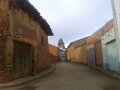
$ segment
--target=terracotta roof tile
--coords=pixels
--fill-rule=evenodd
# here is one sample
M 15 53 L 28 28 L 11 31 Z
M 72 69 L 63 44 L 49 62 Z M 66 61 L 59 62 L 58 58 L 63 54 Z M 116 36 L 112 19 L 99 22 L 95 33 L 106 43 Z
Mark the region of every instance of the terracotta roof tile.
M 25 11 L 32 17 L 33 17 L 33 19 L 37 21 L 41 27 L 45 32 L 47 35 L 52 36 L 53 34 L 52 30 L 51 30 L 50 26 L 44 18 L 42 18 L 42 17 L 35 7 L 28 1 L 30 0 L 8 0 L 10 1 L 10 5 L 12 5 L 12 3 L 15 3 L 19 6 Z

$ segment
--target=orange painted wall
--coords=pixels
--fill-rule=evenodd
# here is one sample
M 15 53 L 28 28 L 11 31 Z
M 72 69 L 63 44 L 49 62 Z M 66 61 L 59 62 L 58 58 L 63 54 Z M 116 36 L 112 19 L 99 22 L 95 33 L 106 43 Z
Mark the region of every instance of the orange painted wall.
M 48 43 L 49 51 L 51 54 L 52 60 L 53 58 L 52 62 L 58 62 L 59 60 L 59 55 L 58 48 L 56 46 L 49 44 Z

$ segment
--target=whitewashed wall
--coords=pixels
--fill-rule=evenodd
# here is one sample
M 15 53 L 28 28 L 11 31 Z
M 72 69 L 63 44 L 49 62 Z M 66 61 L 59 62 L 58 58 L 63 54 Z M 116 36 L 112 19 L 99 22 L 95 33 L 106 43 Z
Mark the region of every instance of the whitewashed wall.
M 120 53 L 120 0 L 111 0 L 112 5 L 111 3 L 112 6 L 113 16 L 114 24 L 115 32 L 115 36 L 117 43 L 118 56 L 119 60 L 119 73 L 120 71 L 120 55 L 119 57 Z
M 101 43 L 102 41 L 101 45 L 102 43 L 102 49 L 103 63 L 103 67 L 106 71 L 107 70 L 109 69 L 108 56 L 108 52 L 106 44 L 110 42 L 111 41 L 115 40 L 115 36 L 114 29 L 113 27 L 111 30 L 107 32 L 104 36 L 101 37 Z
M 114 28 L 113 28 L 109 31 L 103 36 L 101 38 L 102 43 L 105 44 L 115 39 L 115 37 Z

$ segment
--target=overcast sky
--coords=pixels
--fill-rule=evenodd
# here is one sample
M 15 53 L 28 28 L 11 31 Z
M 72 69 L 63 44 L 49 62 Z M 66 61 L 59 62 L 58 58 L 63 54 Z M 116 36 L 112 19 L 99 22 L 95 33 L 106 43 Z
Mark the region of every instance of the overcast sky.
M 54 34 L 54 36 L 50 36 L 49 39 L 49 43 L 57 46 L 58 45 L 58 41 L 61 37 L 62 38 L 64 42 L 66 47 L 67 47 L 69 43 L 75 40 L 83 38 L 92 34 L 93 33 L 105 24 L 105 20 L 108 21 L 114 17 L 112 15 L 111 0 L 29 0 L 34 6 L 39 11 L 43 18 L 45 18 L 49 24 Z

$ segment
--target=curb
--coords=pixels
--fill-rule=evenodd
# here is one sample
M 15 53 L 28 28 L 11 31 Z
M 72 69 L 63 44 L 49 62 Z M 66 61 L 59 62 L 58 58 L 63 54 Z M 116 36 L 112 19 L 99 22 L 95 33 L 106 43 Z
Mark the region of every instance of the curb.
M 112 71 L 107 71 L 103 69 L 99 69 L 94 67 L 90 67 L 98 71 L 101 71 L 103 73 L 113 77 L 113 78 L 120 79 L 120 73 Z M 110 75 L 110 73 L 111 73 L 111 74 Z M 115 75 L 116 74 L 118 75 Z
M 53 67 L 45 71 L 40 73 L 40 74 L 35 75 L 37 76 L 30 76 L 23 78 L 18 79 L 7 83 L 0 84 L 0 89 L 5 88 L 13 87 L 17 86 L 28 83 L 29 82 L 33 81 L 46 75 L 52 72 L 55 68 L 55 64 L 52 66 Z

